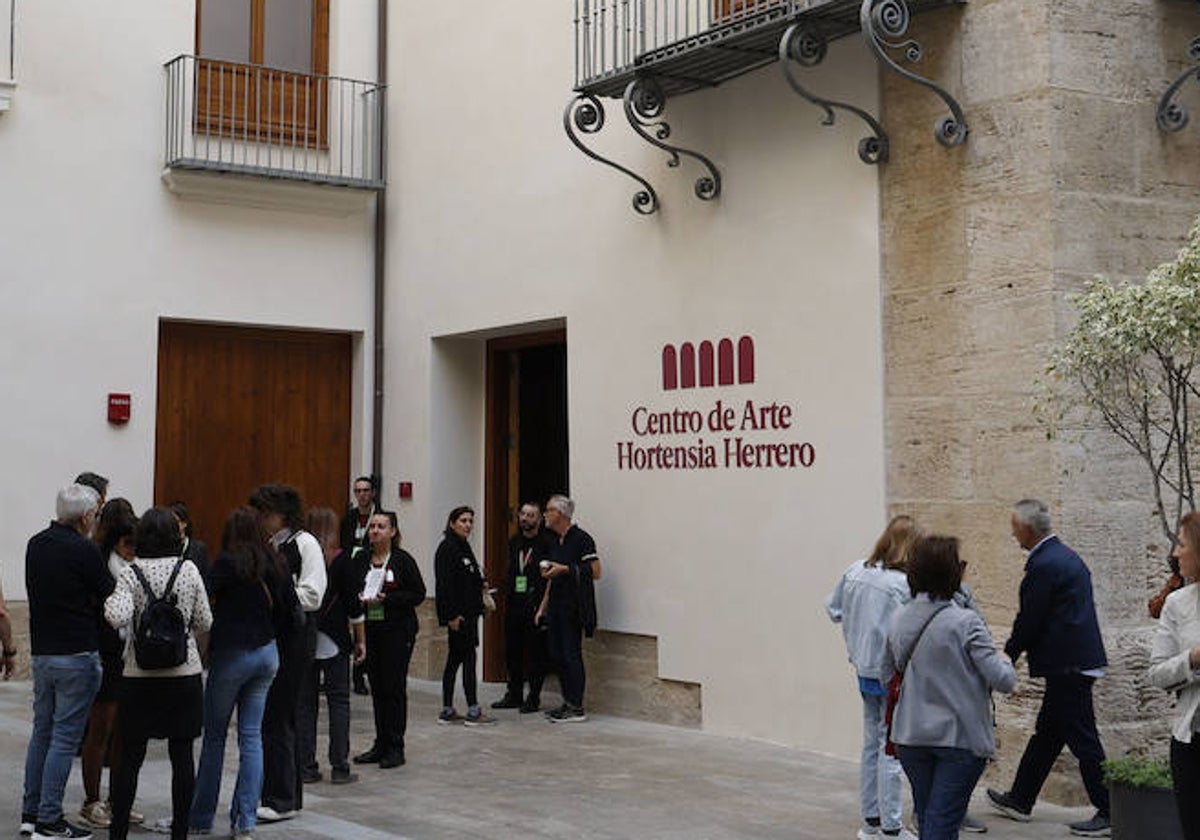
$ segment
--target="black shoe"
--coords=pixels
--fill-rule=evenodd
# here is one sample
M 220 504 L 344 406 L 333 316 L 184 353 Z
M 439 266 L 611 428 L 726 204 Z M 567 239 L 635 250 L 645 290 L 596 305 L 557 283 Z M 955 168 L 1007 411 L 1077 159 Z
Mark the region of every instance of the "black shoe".
M 322 773 L 318 770 L 311 770 L 309 771 L 305 771 L 302 775 L 302 782 L 306 784 L 316 783 L 322 781 Z
M 491 704 L 491 708 L 496 709 L 510 709 L 519 708 L 523 705 L 520 698 L 508 693 L 506 693 L 501 699 Z
M 520 714 L 528 714 L 535 713 L 541 710 L 540 699 L 536 697 L 531 696 L 520 706 L 519 711 Z
M 71 824 L 61 817 L 55 823 L 36 823 L 33 834 L 33 838 L 73 838 L 73 840 L 89 840 L 93 836 L 90 830 Z
M 403 753 L 396 752 L 392 752 L 386 754 L 381 757 L 378 763 L 380 769 L 390 769 L 401 766 L 407 763 Z
M 331 769 L 330 779 L 330 783 L 335 785 L 346 784 L 357 782 L 359 778 L 357 774 L 351 772 L 349 768 L 335 768 Z
M 376 747 L 372 747 L 366 751 L 353 757 L 352 761 L 356 764 L 370 764 L 379 763 L 383 755 L 382 751 Z
M 1030 809 L 1021 808 L 1012 798 L 1009 793 L 987 788 L 987 796 L 990 803 L 998 812 L 1018 822 L 1030 822 Z
M 1084 821 L 1069 824 L 1069 830 L 1072 835 L 1088 837 L 1106 837 L 1111 836 L 1111 829 L 1110 818 L 1097 812 L 1091 819 Z
M 19 829 L 19 834 L 23 837 L 27 837 L 31 836 L 35 828 L 37 821 L 37 814 L 22 813 Z
M 369 689 L 366 684 L 355 684 L 353 687 L 354 694 L 363 695 L 365 696 L 370 694 Z

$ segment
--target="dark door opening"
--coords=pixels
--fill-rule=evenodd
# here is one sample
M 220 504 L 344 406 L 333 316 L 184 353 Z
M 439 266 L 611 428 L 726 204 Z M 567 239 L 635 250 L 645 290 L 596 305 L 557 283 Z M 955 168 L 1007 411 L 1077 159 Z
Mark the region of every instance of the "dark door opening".
M 507 573 L 507 544 L 516 527 L 517 510 L 524 501 L 535 501 L 542 505 L 551 494 L 569 492 L 566 345 L 565 330 L 490 340 L 487 346 L 487 423 L 485 572 L 489 580 L 503 591 Z M 497 613 L 484 621 L 483 674 L 484 681 L 506 680 L 504 629 L 505 602 L 501 596 Z

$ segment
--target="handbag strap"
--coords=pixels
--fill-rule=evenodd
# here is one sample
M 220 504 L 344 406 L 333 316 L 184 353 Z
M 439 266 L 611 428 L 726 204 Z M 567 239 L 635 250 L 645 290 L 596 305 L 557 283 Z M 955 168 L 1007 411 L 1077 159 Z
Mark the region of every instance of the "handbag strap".
M 926 619 L 922 625 L 910 650 L 908 655 L 903 663 L 898 663 L 898 672 L 903 673 L 906 669 L 908 663 L 911 659 L 917 648 L 925 631 L 936 616 L 950 605 L 949 601 L 933 611 Z

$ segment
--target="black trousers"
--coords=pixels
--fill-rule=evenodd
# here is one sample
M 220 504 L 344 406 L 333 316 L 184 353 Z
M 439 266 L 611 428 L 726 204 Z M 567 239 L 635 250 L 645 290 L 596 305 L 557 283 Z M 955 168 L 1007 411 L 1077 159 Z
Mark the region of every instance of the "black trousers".
M 1104 816 L 1109 816 L 1109 795 L 1103 779 L 1102 764 L 1105 754 L 1096 729 L 1092 694 L 1094 678 L 1078 674 L 1067 674 L 1046 677 L 1044 696 L 1033 734 L 1027 745 L 1019 765 L 1010 793 L 1017 805 L 1025 809 L 1031 809 L 1053 765 L 1065 744 L 1078 760 L 1085 789 L 1094 807 Z
M 564 700 L 567 704 L 578 707 L 583 707 L 586 678 L 582 654 L 582 627 L 577 618 L 567 612 L 551 610 L 548 616 L 548 637 L 547 641 L 551 657 L 557 666 Z
M 309 613 L 304 627 L 279 640 L 280 666 L 267 696 L 262 727 L 263 755 L 263 780 L 261 803 L 281 813 L 301 809 L 303 805 L 301 754 L 297 718 L 302 686 L 314 660 L 316 635 L 315 614 Z
M 407 720 L 407 679 L 414 641 L 413 635 L 402 629 L 375 626 L 369 620 L 366 624 L 366 670 L 370 683 L 376 735 L 373 747 L 384 755 L 404 755 Z
M 1170 749 L 1170 762 L 1172 771 L 1175 799 L 1185 840 L 1200 840 L 1200 797 L 1196 796 L 1200 788 L 1200 740 L 1193 736 L 1193 742 L 1185 744 L 1172 738 Z
M 478 705 L 476 667 L 477 619 L 467 618 L 457 631 L 447 628 L 448 636 L 448 652 L 442 680 L 442 691 L 443 707 L 448 708 L 453 706 L 454 689 L 457 672 L 460 666 L 463 671 L 462 681 L 467 703 L 471 707 Z
M 546 632 L 536 627 L 524 609 L 512 608 L 511 603 L 505 619 L 506 661 L 508 676 L 507 691 L 510 697 L 522 699 L 524 683 L 527 677 L 530 687 L 528 697 L 536 702 L 539 698 L 547 669 Z
M 333 657 L 315 661 L 308 671 L 302 688 L 297 714 L 300 750 L 299 761 L 303 772 L 319 772 L 316 750 L 317 721 L 319 716 L 320 694 L 325 695 L 329 719 L 329 737 L 328 758 L 331 768 L 348 769 L 350 718 L 350 653 L 340 652 Z
M 148 738 L 143 734 L 123 735 L 121 757 L 111 782 L 113 804 L 112 820 L 108 836 L 117 840 L 126 840 L 129 829 L 129 816 L 136 794 L 138 777 L 147 751 Z M 195 768 L 193 752 L 194 737 L 168 739 L 168 750 L 171 767 L 172 828 L 171 833 L 172 840 L 187 840 L 190 814 L 195 784 Z

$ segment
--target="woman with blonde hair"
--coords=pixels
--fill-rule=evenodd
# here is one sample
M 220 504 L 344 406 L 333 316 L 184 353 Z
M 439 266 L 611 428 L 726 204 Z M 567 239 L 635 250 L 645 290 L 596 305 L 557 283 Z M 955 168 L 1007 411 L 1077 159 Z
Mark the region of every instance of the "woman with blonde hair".
M 885 753 L 887 688 L 882 679 L 888 627 L 892 614 L 911 598 L 905 567 L 909 548 L 918 535 L 918 528 L 912 517 L 900 515 L 893 518 L 878 539 L 870 555 L 847 569 L 826 601 L 826 609 L 832 621 L 841 624 L 850 662 L 856 670 L 859 693 L 863 704 L 863 741 L 860 772 L 860 800 L 863 825 L 858 834 L 860 839 L 880 835 L 914 840 L 902 823 L 902 797 L 903 773 L 898 759 Z

